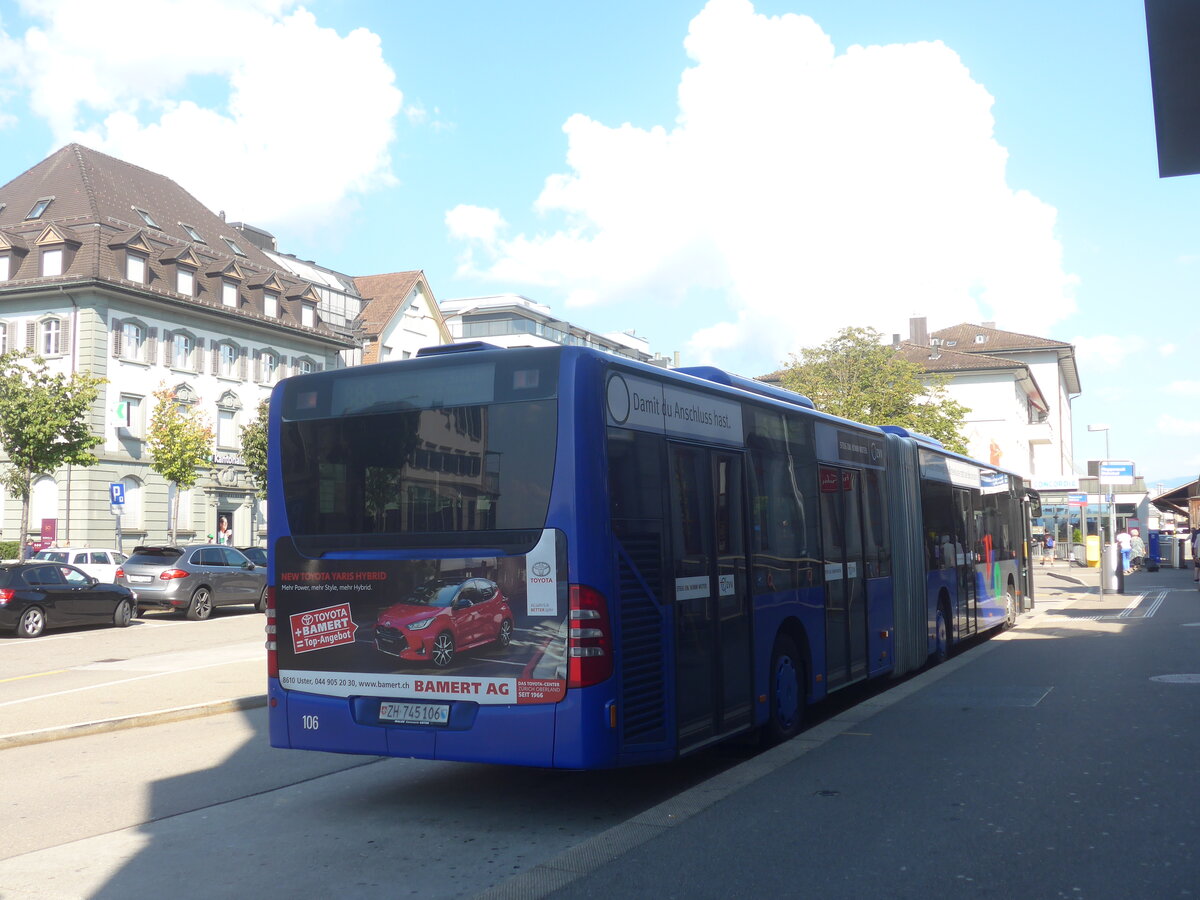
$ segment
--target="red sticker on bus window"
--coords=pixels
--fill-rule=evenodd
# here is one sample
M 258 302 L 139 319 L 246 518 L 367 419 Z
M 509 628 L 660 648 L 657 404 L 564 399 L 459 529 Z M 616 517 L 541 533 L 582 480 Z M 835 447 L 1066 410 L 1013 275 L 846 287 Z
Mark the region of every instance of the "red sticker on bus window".
M 290 626 L 295 654 L 353 643 L 357 626 L 351 617 L 350 607 L 348 602 L 290 616 Z

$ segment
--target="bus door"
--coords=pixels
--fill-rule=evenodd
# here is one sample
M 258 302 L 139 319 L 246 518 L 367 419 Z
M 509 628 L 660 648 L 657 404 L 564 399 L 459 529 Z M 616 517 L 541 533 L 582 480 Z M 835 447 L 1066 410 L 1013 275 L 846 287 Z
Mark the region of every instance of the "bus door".
M 829 690 L 866 677 L 868 664 L 865 571 L 863 556 L 861 504 L 861 477 L 859 471 L 823 465 L 820 469 L 821 519 L 825 590 L 826 683 Z
M 743 483 L 743 458 L 740 453 L 690 445 L 670 444 L 672 555 L 676 632 L 675 700 L 680 751 L 750 724 L 752 708 L 751 655 Z
M 971 491 L 954 489 L 955 511 L 955 525 L 958 537 L 958 541 L 955 547 L 958 591 L 958 601 L 955 614 L 957 637 L 962 638 L 976 633 L 978 624 L 979 600 L 976 583 L 976 570 L 977 540 Z

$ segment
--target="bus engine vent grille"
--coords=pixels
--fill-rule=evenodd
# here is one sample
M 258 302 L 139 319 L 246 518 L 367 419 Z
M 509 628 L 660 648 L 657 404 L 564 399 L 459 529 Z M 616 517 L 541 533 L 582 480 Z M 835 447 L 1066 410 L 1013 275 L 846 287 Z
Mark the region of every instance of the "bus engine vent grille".
M 669 737 L 666 726 L 667 708 L 665 686 L 667 682 L 666 662 L 670 657 L 667 642 L 668 627 L 664 610 L 653 590 L 662 583 L 661 539 L 658 534 L 623 535 L 620 547 L 618 568 L 620 585 L 620 672 L 621 678 L 622 742 L 626 749 L 633 749 L 633 745 L 648 749 L 650 745 L 664 745 Z

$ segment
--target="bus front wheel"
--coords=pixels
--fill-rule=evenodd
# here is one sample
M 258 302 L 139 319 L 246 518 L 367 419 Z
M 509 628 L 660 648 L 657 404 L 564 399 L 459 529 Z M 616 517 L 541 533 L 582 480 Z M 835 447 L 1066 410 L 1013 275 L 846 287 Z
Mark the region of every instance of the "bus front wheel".
M 803 725 L 805 709 L 805 671 L 803 662 L 792 639 L 785 635 L 780 635 L 776 640 L 773 648 L 769 673 L 769 717 L 764 730 L 764 738 L 769 745 L 790 739 L 799 733 Z

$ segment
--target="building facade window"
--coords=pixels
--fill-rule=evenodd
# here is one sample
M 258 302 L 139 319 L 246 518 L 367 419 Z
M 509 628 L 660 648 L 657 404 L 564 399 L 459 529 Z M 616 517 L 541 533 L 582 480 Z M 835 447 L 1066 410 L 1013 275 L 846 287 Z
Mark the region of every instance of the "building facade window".
M 171 363 L 174 368 L 191 370 L 194 347 L 193 341 L 190 335 L 176 333 L 172 338 L 172 358 Z
M 60 276 L 63 271 L 63 261 L 64 251 L 60 248 L 43 250 L 41 257 L 41 275 L 45 277 Z
M 7 254 L 0 255 L 0 281 L 5 281 L 11 279 L 11 255 L 6 253 Z
M 47 356 L 62 355 L 61 338 L 61 323 L 56 319 L 50 319 L 43 322 L 41 326 L 40 352 Z
M 264 292 L 264 315 L 268 317 L 277 318 L 279 314 L 279 298 L 277 294 L 270 292 Z
M 308 327 L 315 327 L 315 311 L 313 306 L 309 304 L 302 304 L 301 313 L 301 325 Z
M 188 296 L 194 296 L 195 284 L 195 278 L 193 269 L 182 266 L 178 266 L 176 270 L 176 292 Z
M 264 351 L 260 357 L 260 381 L 265 384 L 274 384 L 278 376 L 278 370 L 279 360 L 277 355 L 270 351 Z
M 227 280 L 222 280 L 222 304 L 227 307 L 236 308 L 238 303 L 238 288 L 235 282 Z
M 219 346 L 219 363 L 218 374 L 227 377 L 235 377 L 237 373 L 238 351 L 237 347 L 230 344 L 224 343 Z
M 220 448 L 227 449 L 237 449 L 240 445 L 237 424 L 237 410 L 231 409 L 218 409 L 217 443 Z
M 313 366 L 312 362 L 306 359 L 300 359 L 297 364 L 297 374 L 309 374 L 313 372 Z
M 120 355 L 122 359 L 140 361 L 145 351 L 145 331 L 141 325 L 133 322 L 125 322 L 121 328 L 121 348 Z
M 127 251 L 126 256 L 126 279 L 136 283 L 146 283 L 147 263 L 147 257 L 139 253 Z
M 125 430 L 125 436 L 141 439 L 144 435 L 143 420 L 143 398 L 135 395 L 122 394 L 116 408 L 117 428 Z

